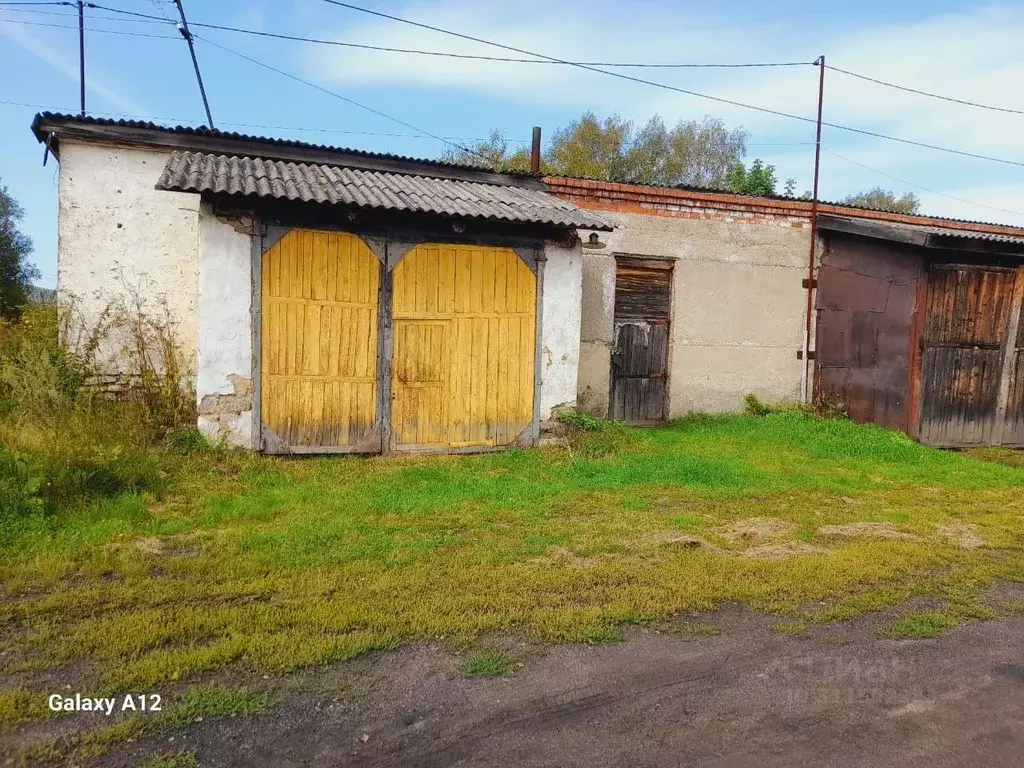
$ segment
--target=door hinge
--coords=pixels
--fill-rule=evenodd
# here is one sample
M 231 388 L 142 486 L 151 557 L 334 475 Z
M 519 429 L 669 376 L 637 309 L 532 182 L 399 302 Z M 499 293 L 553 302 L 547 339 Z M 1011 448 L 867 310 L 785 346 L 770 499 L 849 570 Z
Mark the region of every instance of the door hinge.
M 809 281 L 808 278 L 804 278 L 801 282 L 803 289 L 807 289 L 809 282 L 811 287 L 815 289 L 817 288 L 817 279 L 812 280 L 814 281 Z
M 808 353 L 808 360 L 815 360 L 816 358 L 815 351 L 811 349 Z M 797 350 L 797 360 L 803 360 L 803 350 Z

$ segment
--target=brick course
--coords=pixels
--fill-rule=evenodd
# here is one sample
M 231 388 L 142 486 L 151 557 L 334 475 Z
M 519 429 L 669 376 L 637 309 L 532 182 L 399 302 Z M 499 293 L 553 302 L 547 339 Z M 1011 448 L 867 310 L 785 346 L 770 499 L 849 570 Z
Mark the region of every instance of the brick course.
M 734 194 L 648 186 L 561 177 L 545 177 L 549 193 L 589 210 L 668 216 L 679 218 L 737 222 L 797 228 L 809 228 L 812 205 L 809 201 L 753 197 Z M 1024 227 L 956 220 L 869 210 L 854 207 L 819 202 L 818 213 L 880 221 L 930 226 L 975 233 L 1024 236 Z

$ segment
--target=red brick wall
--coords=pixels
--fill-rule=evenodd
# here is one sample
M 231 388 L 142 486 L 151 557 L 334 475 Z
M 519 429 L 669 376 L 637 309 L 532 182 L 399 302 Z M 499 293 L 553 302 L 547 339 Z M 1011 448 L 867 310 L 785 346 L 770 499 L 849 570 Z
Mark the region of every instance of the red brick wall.
M 781 200 L 723 193 L 657 187 L 558 177 L 545 177 L 549 192 L 590 210 L 669 216 L 673 217 L 777 225 L 801 228 L 810 226 L 811 202 L 799 200 Z M 867 210 L 834 204 L 819 203 L 819 213 L 890 222 L 943 227 L 947 229 L 980 233 L 1024 236 L 1024 227 L 970 222 L 930 217 Z

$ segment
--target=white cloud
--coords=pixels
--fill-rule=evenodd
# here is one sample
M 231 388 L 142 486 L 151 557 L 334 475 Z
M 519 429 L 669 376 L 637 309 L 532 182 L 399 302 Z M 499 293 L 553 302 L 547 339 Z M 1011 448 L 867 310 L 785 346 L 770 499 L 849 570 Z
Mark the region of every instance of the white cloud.
M 898 23 L 861 18 L 856 23 L 820 15 L 802 23 L 782 18 L 776 25 L 744 24 L 736 14 L 697 15 L 678 6 L 670 10 L 631 3 L 629 13 L 584 2 L 495 4 L 467 0 L 418 0 L 390 11 L 402 17 L 566 59 L 712 62 L 810 60 L 823 51 L 831 65 L 911 87 L 993 105 L 1024 109 L 1019 83 L 1024 82 L 1024 4 L 995 4 L 927 15 Z M 397 86 L 464 92 L 468 99 L 484 96 L 544 109 L 563 108 L 570 119 L 586 108 L 642 120 L 657 111 L 669 122 L 710 113 L 752 131 L 750 154 L 777 164 L 781 178 L 796 175 L 800 191 L 810 186 L 812 147 L 752 146 L 813 141 L 813 125 L 568 67 L 462 60 L 309 46 L 306 52 L 306 72 L 326 84 Z M 918 194 L 928 212 L 956 217 L 1024 223 L 1024 218 L 1005 211 L 1024 211 L 1024 168 L 971 159 L 826 128 L 825 147 L 895 179 L 825 154 L 823 158 L 822 195 L 835 198 L 876 185 Z M 984 155 L 1024 161 L 1024 116 L 982 110 L 907 93 L 831 71 L 826 72 L 825 120 L 834 123 Z M 618 70 L 634 76 L 811 118 L 816 108 L 817 69 L 809 67 L 729 70 Z M 374 45 L 502 56 L 518 54 L 389 21 L 351 14 L 335 39 Z M 925 190 L 921 187 L 971 202 L 960 202 Z
M 76 83 L 79 83 L 79 70 L 77 58 L 73 60 L 32 34 L 23 26 L 16 23 L 7 23 L 0 26 L 0 35 L 5 36 L 47 64 L 53 69 Z M 86 90 L 101 97 L 124 113 L 135 115 L 149 114 L 147 110 L 105 83 L 88 69 L 87 61 Z

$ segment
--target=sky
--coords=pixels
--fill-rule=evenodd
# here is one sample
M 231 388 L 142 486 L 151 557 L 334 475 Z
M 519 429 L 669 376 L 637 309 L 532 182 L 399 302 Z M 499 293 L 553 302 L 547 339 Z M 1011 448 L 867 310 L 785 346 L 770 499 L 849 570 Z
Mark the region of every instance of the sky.
M 473 61 L 303 43 L 195 27 L 196 46 L 216 128 L 419 157 L 437 157 L 446 145 L 435 136 L 466 145 L 498 129 L 516 146 L 528 144 L 532 125 L 541 125 L 546 138 L 589 109 L 601 117 L 615 113 L 640 123 L 657 113 L 669 124 L 711 115 L 749 131 L 747 161 L 759 158 L 776 166 L 779 179 L 795 178 L 798 192 L 811 188 L 814 124 L 560 65 Z M 864 0 L 856 3 L 639 1 L 583 0 L 495 2 L 485 0 L 353 0 L 356 5 L 566 60 L 663 63 L 811 62 L 823 53 L 829 65 L 921 90 L 1024 112 L 1024 2 L 966 3 L 947 0 Z M 829 201 L 877 186 L 918 195 L 927 214 L 1024 226 L 1024 115 L 980 109 L 896 90 L 827 70 L 823 114 L 826 122 L 1021 163 L 1014 165 L 960 156 L 825 127 L 819 196 Z M 32 238 L 42 286 L 54 286 L 56 273 L 57 162 L 43 163 L 43 150 L 28 128 L 39 109 L 79 111 L 77 11 L 61 4 L 15 6 L 0 4 L 0 181 L 26 210 L 22 230 Z M 97 116 L 142 118 L 173 125 L 199 125 L 206 121 L 186 44 L 173 27 L 176 10 L 171 0 L 97 0 L 96 5 L 168 19 L 155 22 L 99 9 L 86 9 L 87 111 Z M 190 21 L 361 44 L 496 56 L 516 54 L 315 0 L 184 0 Z M 808 64 L 799 67 L 615 70 L 674 87 L 813 119 L 819 70 Z M 243 56 L 308 81 L 311 86 L 265 68 Z

